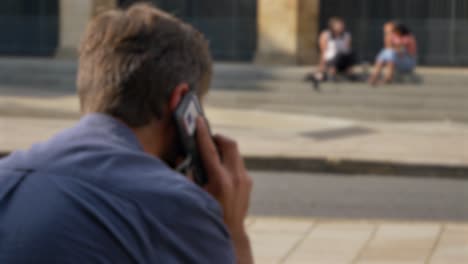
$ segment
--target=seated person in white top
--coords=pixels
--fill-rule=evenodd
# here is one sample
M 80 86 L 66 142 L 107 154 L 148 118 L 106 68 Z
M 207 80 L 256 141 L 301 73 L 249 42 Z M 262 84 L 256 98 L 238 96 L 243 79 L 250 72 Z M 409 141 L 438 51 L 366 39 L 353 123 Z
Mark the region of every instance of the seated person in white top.
M 337 73 L 344 74 L 353 79 L 352 68 L 355 62 L 354 55 L 352 51 L 352 37 L 350 33 L 346 31 L 346 27 L 342 18 L 334 17 L 329 20 L 329 28 L 321 33 L 319 38 L 320 54 L 320 59 L 319 70 L 314 76 L 315 82 L 324 81 L 327 79 L 334 79 Z

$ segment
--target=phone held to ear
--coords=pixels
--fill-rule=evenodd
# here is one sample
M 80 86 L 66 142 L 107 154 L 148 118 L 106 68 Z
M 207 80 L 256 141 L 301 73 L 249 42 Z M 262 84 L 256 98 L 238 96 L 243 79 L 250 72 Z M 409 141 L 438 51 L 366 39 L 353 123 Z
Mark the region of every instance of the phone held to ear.
M 183 98 L 177 107 L 175 113 L 175 120 L 182 154 L 185 160 L 175 169 L 185 175 L 188 171 L 192 172 L 195 183 L 201 186 L 208 184 L 208 178 L 204 168 L 202 158 L 200 154 L 196 138 L 197 124 L 197 118 L 200 116 L 204 117 L 204 113 L 197 96 L 194 91 L 189 91 Z

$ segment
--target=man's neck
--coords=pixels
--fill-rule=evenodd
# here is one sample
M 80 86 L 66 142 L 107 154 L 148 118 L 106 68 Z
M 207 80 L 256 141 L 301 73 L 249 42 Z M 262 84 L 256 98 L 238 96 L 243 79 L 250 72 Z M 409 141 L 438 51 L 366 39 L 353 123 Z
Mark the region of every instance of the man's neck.
M 164 150 L 164 137 L 161 132 L 164 131 L 160 126 L 162 126 L 157 122 L 153 122 L 143 127 L 135 128 L 131 128 L 141 145 L 144 151 L 147 153 L 160 158 L 163 156 Z

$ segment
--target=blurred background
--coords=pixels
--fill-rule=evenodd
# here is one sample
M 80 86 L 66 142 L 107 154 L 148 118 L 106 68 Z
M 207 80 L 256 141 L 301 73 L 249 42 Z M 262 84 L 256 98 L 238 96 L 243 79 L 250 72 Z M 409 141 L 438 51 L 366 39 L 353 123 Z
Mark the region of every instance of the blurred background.
M 318 29 L 326 28 L 329 17 L 336 16 L 344 18 L 354 36 L 353 43 L 357 48 L 360 60 L 372 61 L 381 47 L 381 26 L 387 21 L 397 19 L 410 25 L 420 43 L 419 50 L 420 63 L 424 65 L 433 65 L 460 66 L 468 64 L 467 32 L 468 4 L 465 0 L 416 0 L 412 1 L 396 0 L 373 1 L 369 0 L 287 1 L 223 0 L 153 0 L 158 6 L 193 24 L 207 35 L 212 45 L 212 51 L 216 59 L 226 61 L 240 61 L 253 62 L 258 53 L 272 52 L 275 47 L 268 46 L 260 41 L 278 42 L 269 45 L 278 45 L 275 50 L 278 55 L 289 55 L 292 62 L 303 64 L 312 64 L 317 47 Z M 53 57 L 65 49 L 74 49 L 73 43 L 79 36 L 84 23 L 95 13 L 110 6 L 127 6 L 136 0 L 84 0 L 80 1 L 62 0 L 3 0 L 0 6 L 1 27 L 0 54 L 7 56 L 36 56 Z M 296 43 L 295 47 L 287 51 L 288 44 Z M 272 33 L 281 33 L 281 36 L 268 36 Z M 288 28 L 290 32 L 282 32 Z
M 206 111 L 215 132 L 225 133 L 237 139 L 255 181 L 249 225 L 257 260 L 261 263 L 468 263 L 468 57 L 468 0 L 153 0 L 156 5 L 195 26 L 209 39 L 215 62 L 212 90 L 205 100 Z M 79 107 L 75 91 L 77 46 L 86 24 L 97 14 L 111 8 L 128 6 L 137 0 L 1 0 L 0 5 L 0 153 L 4 155 L 46 139 L 61 129 L 71 126 L 79 117 Z M 356 56 L 354 72 L 360 76 L 368 76 L 377 55 L 384 45 L 382 27 L 388 21 L 397 20 L 408 25 L 418 43 L 417 66 L 414 71 L 401 74 L 392 84 L 373 86 L 367 84 L 365 77 L 353 82 L 343 79 L 324 83 L 316 90 L 306 77 L 317 70 L 320 56 L 318 41 L 320 33 L 327 29 L 329 18 L 337 16 L 343 19 L 352 38 L 352 46 Z

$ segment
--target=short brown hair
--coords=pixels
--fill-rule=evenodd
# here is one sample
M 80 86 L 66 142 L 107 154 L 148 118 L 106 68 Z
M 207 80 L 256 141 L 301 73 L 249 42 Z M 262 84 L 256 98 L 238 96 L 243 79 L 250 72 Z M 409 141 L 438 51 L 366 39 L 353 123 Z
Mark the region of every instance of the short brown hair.
M 202 34 L 189 25 L 147 3 L 138 3 L 125 10 L 113 10 L 102 13 L 93 19 L 88 26 L 82 40 L 79 50 L 79 67 L 77 85 L 82 113 L 99 112 L 108 114 L 120 119 L 132 127 L 138 127 L 146 125 L 154 118 L 160 118 L 164 107 L 173 89 L 182 82 L 186 82 L 195 88 L 199 95 L 206 94 L 210 84 L 212 71 L 212 61 L 207 41 Z

